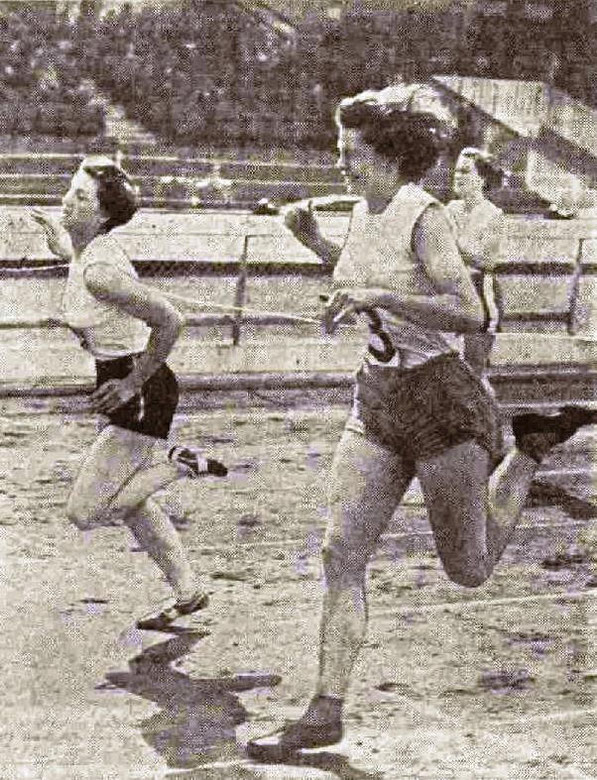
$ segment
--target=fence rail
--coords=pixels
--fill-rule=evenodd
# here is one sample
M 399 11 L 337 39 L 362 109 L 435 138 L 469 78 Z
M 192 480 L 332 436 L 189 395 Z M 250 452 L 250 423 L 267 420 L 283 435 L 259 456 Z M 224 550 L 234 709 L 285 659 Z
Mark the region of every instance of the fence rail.
M 304 382 L 311 386 L 336 381 L 347 384 L 363 350 L 362 324 L 349 322 L 334 340 L 324 335 L 321 327 L 322 305 L 318 297 L 330 288 L 329 270 L 285 231 L 279 219 L 216 215 L 213 230 L 180 230 L 182 217 L 160 215 L 172 231 L 150 231 L 157 214 L 145 214 L 149 221 L 122 236 L 130 242 L 131 255 L 142 276 L 177 303 L 186 318 L 186 330 L 172 358 L 188 382 L 241 383 L 244 387 L 277 377 L 278 384 Z M 494 270 L 500 321 L 490 372 L 503 403 L 516 404 L 523 397 L 537 404 L 555 403 L 560 398 L 597 401 L 597 372 L 597 230 L 594 223 L 560 224 L 512 221 L 510 234 Z M 63 385 L 71 373 L 88 382 L 92 372 L 74 341 L 63 335 L 58 347 L 47 332 L 51 324 L 47 312 L 62 287 L 66 264 L 31 255 L 24 258 L 5 258 L 1 261 L 0 320 L 6 364 L 28 375 L 18 387 L 47 388 Z M 344 217 L 330 216 L 323 222 L 328 235 L 343 236 L 348 221 Z M 214 252 L 214 241 L 221 240 L 228 246 L 226 252 Z M 22 358 L 25 353 L 33 365 L 19 368 Z M 3 381 L 5 391 L 11 383 L 9 370 Z M 145 256 L 133 250 L 145 246 Z M 205 253 L 197 247 L 208 241 Z M 30 230 L 27 239 L 37 239 Z

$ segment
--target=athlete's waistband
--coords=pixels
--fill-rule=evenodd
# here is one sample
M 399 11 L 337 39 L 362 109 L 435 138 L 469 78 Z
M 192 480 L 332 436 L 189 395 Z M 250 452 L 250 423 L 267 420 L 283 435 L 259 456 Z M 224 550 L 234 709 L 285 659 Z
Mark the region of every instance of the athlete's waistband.
M 423 367 L 436 360 L 447 358 L 453 358 L 462 359 L 461 353 L 455 349 L 428 355 L 424 355 L 410 351 L 398 348 L 393 358 L 387 362 L 382 362 L 377 360 L 367 351 L 364 356 L 363 363 L 372 368 L 390 371 L 412 371 Z
M 103 365 L 106 365 L 121 362 L 125 362 L 129 360 L 133 360 L 143 354 L 143 351 L 131 353 L 126 353 L 121 355 L 107 356 L 101 356 L 101 357 L 92 355 L 96 363 Z

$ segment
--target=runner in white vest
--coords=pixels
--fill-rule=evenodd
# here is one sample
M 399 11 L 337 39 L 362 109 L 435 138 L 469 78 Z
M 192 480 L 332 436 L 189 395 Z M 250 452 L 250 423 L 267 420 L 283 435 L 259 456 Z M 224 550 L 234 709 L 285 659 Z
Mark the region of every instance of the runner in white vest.
M 457 198 L 449 202 L 446 207 L 453 226 L 458 246 L 464 261 L 471 271 L 476 289 L 482 299 L 485 311 L 485 325 L 481 332 L 464 334 L 464 357 L 472 368 L 483 377 L 487 368 L 498 324 L 498 312 L 495 297 L 493 269 L 498 258 L 505 225 L 503 212 L 485 196 L 487 191 L 501 184 L 502 176 L 488 153 L 474 147 L 466 147 L 460 152 L 454 169 L 453 190 Z
M 82 531 L 122 521 L 161 570 L 174 592 L 174 602 L 136 622 L 140 629 L 163 629 L 180 616 L 206 607 L 209 597 L 198 586 L 176 528 L 151 496 L 183 476 L 226 475 L 225 466 L 190 447 L 165 447 L 178 399 L 178 381 L 165 362 L 180 333 L 183 317 L 154 289 L 141 284 L 131 262 L 118 237 L 118 227 L 130 221 L 137 208 L 135 192 L 127 174 L 108 157 L 90 157 L 83 160 L 63 200 L 63 211 L 60 223 L 38 210 L 32 214 L 45 231 L 50 249 L 69 261 L 69 273 L 63 300 L 62 320 L 77 334 L 83 347 L 91 353 L 96 362 L 97 388 L 90 398 L 90 410 L 107 417 L 107 424 L 87 454 L 70 493 L 66 509 L 68 516 Z
M 328 485 L 329 516 L 323 549 L 325 580 L 316 691 L 301 719 L 272 734 L 248 742 L 248 755 L 259 760 L 283 760 L 299 749 L 326 746 L 341 740 L 343 732 L 342 709 L 354 665 L 366 634 L 367 612 L 365 585 L 367 564 L 412 479 L 419 477 L 439 555 L 449 579 L 466 587 L 478 587 L 490 576 L 516 525 L 535 472 L 551 446 L 571 436 L 579 426 L 597 420 L 597 413 L 568 407 L 552 417 L 524 415 L 514 419 L 515 446 L 495 468 L 502 454 L 501 428 L 494 399 L 459 353 L 460 334 L 480 332 L 484 322 L 483 306 L 461 256 L 443 206 L 417 184 L 439 155 L 446 112 L 432 87 L 405 85 L 376 92 L 367 92 L 341 102 L 338 112 L 340 166 L 364 200 L 356 205 L 344 247 L 336 246 L 322 236 L 311 208 L 304 202 L 288 211 L 285 224 L 326 263 L 335 264 L 333 280 L 336 289 L 327 306 L 327 320 L 332 327 L 347 315 L 362 314 L 369 323 L 370 333 L 364 359 L 357 373 L 353 407 L 336 452 Z

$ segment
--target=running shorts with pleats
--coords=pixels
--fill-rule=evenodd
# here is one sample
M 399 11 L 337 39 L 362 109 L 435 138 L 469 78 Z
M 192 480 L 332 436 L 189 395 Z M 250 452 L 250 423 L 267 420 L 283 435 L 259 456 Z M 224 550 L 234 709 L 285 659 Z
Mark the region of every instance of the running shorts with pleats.
M 492 462 L 498 462 L 503 455 L 504 445 L 498 407 L 494 399 L 470 367 L 455 352 L 434 358 L 414 368 L 386 367 L 365 361 L 357 373 L 352 413 L 347 424 L 347 429 L 364 435 L 369 439 L 398 454 L 413 463 L 433 457 L 459 444 L 473 440 L 489 452 Z

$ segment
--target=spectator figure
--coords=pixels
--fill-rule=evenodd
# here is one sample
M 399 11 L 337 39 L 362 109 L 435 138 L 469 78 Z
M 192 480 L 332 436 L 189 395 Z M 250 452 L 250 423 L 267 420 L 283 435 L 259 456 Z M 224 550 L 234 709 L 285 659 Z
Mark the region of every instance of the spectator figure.
M 485 321 L 482 332 L 464 334 L 464 357 L 478 375 L 484 377 L 498 322 L 498 313 L 495 298 L 493 269 L 498 257 L 505 224 L 503 212 L 487 198 L 487 192 L 500 186 L 503 177 L 488 153 L 473 147 L 466 147 L 460 153 L 455 166 L 453 181 L 453 192 L 458 197 L 447 204 L 447 212 L 452 222 L 458 247 L 464 261 L 471 271 L 474 284 L 484 306 Z

